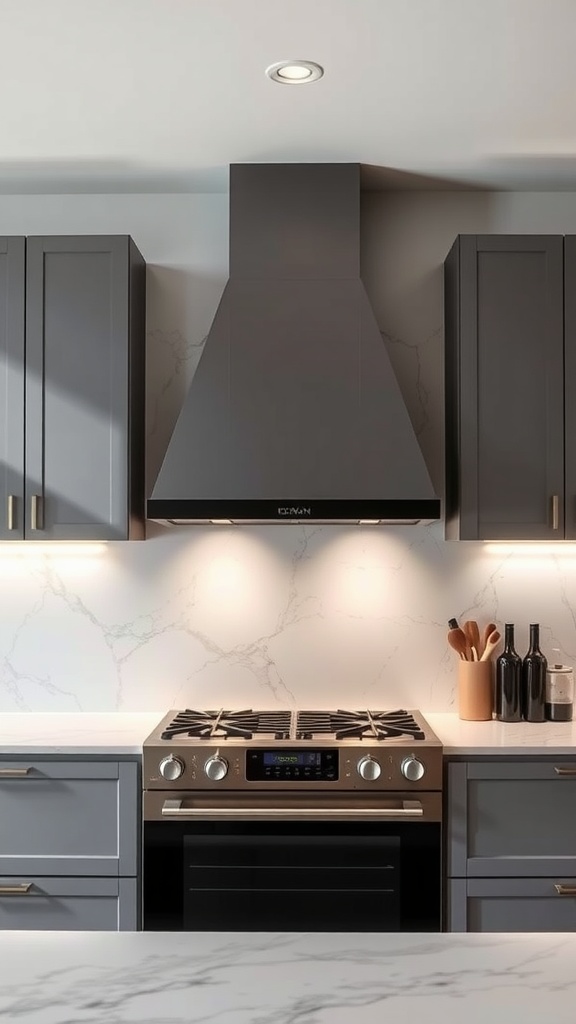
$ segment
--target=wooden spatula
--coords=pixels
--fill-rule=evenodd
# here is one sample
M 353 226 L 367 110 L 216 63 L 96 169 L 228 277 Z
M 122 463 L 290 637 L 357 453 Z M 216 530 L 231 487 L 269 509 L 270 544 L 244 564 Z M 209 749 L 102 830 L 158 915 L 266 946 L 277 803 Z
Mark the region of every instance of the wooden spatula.
M 468 620 L 464 623 L 462 628 L 466 636 L 470 648 L 472 652 L 470 656 L 473 660 L 478 660 L 480 656 L 479 650 L 480 642 L 480 635 L 478 625 L 475 620 Z M 476 656 L 477 657 L 473 658 L 474 651 Z

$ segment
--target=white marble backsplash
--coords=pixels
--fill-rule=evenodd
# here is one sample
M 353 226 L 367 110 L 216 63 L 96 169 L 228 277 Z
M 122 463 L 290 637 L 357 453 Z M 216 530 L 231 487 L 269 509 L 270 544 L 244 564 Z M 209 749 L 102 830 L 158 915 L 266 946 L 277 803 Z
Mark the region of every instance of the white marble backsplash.
M 517 622 L 518 650 L 526 649 L 529 621 L 541 622 L 543 650 L 567 663 L 576 663 L 576 554 L 494 553 L 481 544 L 459 545 L 442 541 L 442 525 L 421 528 L 233 527 L 161 529 L 145 543 L 103 545 L 92 553 L 2 553 L 0 597 L 1 709 L 6 710 L 64 711 L 153 710 L 190 705 L 274 706 L 399 705 L 441 711 L 453 708 L 456 658 L 445 642 L 448 617 Z
M 426 527 L 226 527 L 165 529 L 150 523 L 148 541 L 79 548 L 0 545 L 0 711 L 143 711 L 182 706 L 406 706 L 441 712 L 455 708 L 455 656 L 445 641 L 449 617 L 517 623 L 517 647 L 524 654 L 530 621 L 542 624 L 542 646 L 548 657 L 576 664 L 576 546 L 504 550 L 477 543 L 446 543 L 441 523 Z M 363 262 L 365 283 L 439 495 L 443 487 L 443 384 L 442 261 L 457 231 L 576 231 L 576 193 L 551 203 L 545 193 L 529 196 L 450 193 L 371 194 L 364 206 Z M 0 196 L 2 233 L 131 232 L 148 262 L 148 476 L 151 485 L 195 367 L 226 278 L 226 196 L 77 196 L 63 197 Z

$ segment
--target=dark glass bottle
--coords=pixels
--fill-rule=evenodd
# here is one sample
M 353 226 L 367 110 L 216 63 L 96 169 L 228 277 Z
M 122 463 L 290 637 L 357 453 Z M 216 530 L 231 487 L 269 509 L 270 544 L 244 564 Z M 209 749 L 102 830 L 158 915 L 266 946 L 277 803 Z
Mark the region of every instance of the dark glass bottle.
M 522 687 L 522 660 L 514 648 L 514 624 L 505 623 L 505 644 L 503 653 L 496 660 L 496 712 L 498 720 L 505 722 L 519 722 L 522 717 L 521 699 Z
M 545 722 L 545 696 L 547 661 L 539 647 L 539 624 L 530 624 L 530 647 L 523 661 L 522 684 L 522 711 L 524 719 L 531 722 Z

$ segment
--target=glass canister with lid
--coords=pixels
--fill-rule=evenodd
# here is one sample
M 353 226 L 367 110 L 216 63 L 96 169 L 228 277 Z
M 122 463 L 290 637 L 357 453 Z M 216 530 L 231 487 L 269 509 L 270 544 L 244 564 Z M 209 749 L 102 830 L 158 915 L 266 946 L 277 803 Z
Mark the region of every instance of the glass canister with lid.
M 573 714 L 574 690 L 573 667 L 556 663 L 548 665 L 546 677 L 545 715 L 547 720 L 555 722 L 572 722 Z

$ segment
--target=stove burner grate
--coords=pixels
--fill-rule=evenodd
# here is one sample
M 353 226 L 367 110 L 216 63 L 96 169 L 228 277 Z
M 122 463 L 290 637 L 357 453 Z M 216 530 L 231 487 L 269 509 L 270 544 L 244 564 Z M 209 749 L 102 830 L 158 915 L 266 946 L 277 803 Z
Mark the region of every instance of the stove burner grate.
M 290 734 L 291 715 L 289 711 L 258 712 L 251 709 L 236 711 L 222 709 L 206 711 L 200 711 L 187 709 L 179 712 L 161 734 L 161 739 L 171 739 L 176 736 L 185 734 L 191 737 L 201 739 L 218 739 L 239 738 L 249 740 L 256 734 L 273 734 L 275 739 L 288 739 Z
M 367 739 L 380 741 L 405 737 L 410 737 L 416 740 L 423 740 L 425 735 L 420 726 L 409 712 L 402 710 L 386 712 L 337 710 L 339 711 L 302 711 L 298 712 L 297 731 L 301 739 L 309 739 L 312 735 L 321 733 L 334 735 L 336 740 L 353 739 Z

